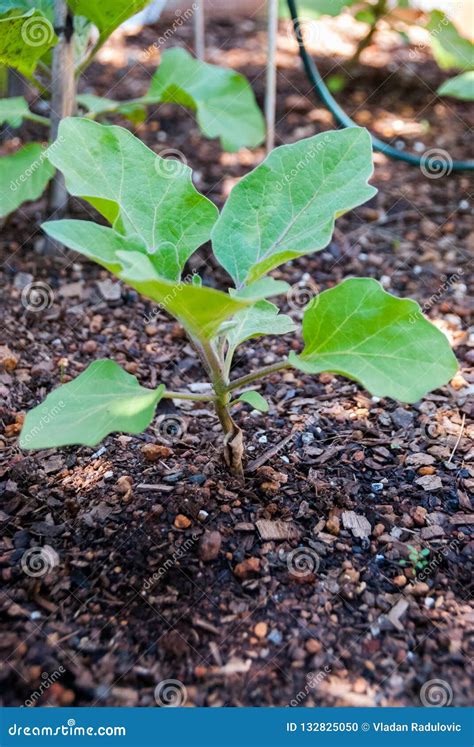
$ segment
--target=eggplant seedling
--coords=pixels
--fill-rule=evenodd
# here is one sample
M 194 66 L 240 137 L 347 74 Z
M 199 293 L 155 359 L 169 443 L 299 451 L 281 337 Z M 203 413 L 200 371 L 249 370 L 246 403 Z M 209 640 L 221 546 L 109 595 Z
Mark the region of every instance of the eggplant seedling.
M 224 458 L 232 473 L 242 474 L 244 450 L 242 433 L 232 415 L 232 407 L 242 389 L 247 389 L 239 398 L 256 408 L 267 409 L 266 401 L 248 386 L 261 378 L 292 367 L 311 375 L 329 371 L 359 382 L 373 395 L 411 403 L 450 380 L 457 368 L 456 360 L 444 335 L 423 316 L 417 302 L 392 296 L 373 278 L 351 278 L 315 296 L 307 305 L 302 322 L 303 350 L 238 378 L 231 378 L 235 349 L 254 337 L 292 333 L 298 328 L 291 318 L 266 299 L 286 293 L 289 285 L 268 275 L 277 266 L 329 245 L 336 217 L 372 198 L 376 191 L 368 182 L 373 170 L 370 136 L 365 129 L 356 127 L 321 134 L 275 149 L 234 187 L 222 211 L 193 187 L 191 169 L 180 162 L 162 159 L 124 128 L 103 125 L 87 119 L 71 118 L 61 122 L 58 140 L 49 156 L 54 166 L 62 171 L 70 194 L 81 197 L 100 212 L 110 226 L 88 221 L 68 219 L 43 223 L 44 231 L 55 240 L 93 260 L 164 309 L 181 324 L 198 353 L 211 386 L 209 394 L 168 391 L 162 383 L 155 389 L 146 388 L 111 359 L 93 362 L 77 379 L 54 390 L 43 403 L 27 414 L 19 441 L 22 448 L 35 449 L 77 444 L 95 445 L 112 432 L 140 433 L 151 424 L 158 402 L 164 398 L 211 401 L 224 431 Z M 216 258 L 232 279 L 234 285 L 226 292 L 180 279 L 188 258 L 209 238 Z

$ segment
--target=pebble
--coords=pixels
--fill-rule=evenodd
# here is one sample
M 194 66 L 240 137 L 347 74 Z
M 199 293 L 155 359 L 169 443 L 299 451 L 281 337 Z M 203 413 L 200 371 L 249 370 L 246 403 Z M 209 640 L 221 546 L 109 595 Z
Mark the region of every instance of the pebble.
M 260 622 L 255 625 L 254 630 L 255 635 L 260 639 L 264 639 L 267 635 L 268 631 L 268 624 L 265 622 Z
M 380 482 L 376 482 L 371 484 L 371 488 L 373 492 L 378 493 L 382 491 L 384 487 L 384 484 Z
M 221 548 L 222 538 L 221 534 L 217 531 L 206 531 L 201 538 L 199 545 L 199 557 L 204 562 L 209 562 L 216 559 L 218 556 Z
M 283 639 L 282 633 L 277 629 L 273 629 L 269 634 L 268 633 L 267 640 L 277 645 L 281 644 L 281 643 Z
M 414 417 L 412 412 L 408 411 L 401 407 L 397 407 L 391 415 L 391 419 L 395 426 L 401 429 L 404 428 L 408 428 L 413 425 Z
M 399 588 L 401 588 L 405 586 L 407 582 L 407 577 L 406 579 L 405 575 L 401 574 L 393 578 L 393 583 Z
M 311 654 L 319 654 L 322 649 L 322 644 L 316 639 L 309 639 L 305 644 L 306 651 Z
M 174 526 L 179 529 L 185 529 L 190 527 L 191 525 L 191 520 L 186 516 L 182 514 L 178 514 L 175 519 L 174 522 Z
M 133 485 L 133 481 L 131 477 L 127 475 L 123 475 L 118 478 L 116 485 L 119 492 L 124 495 L 131 491 Z
M 237 564 L 234 569 L 234 573 L 237 577 L 241 579 L 245 579 L 254 574 L 258 573 L 260 569 L 260 559 L 255 557 L 251 557 Z
M 412 517 L 416 525 L 421 527 L 425 525 L 427 511 L 424 507 L 420 506 L 416 506 L 412 513 Z
M 173 453 L 172 449 L 166 446 L 161 445 L 157 444 L 144 444 L 141 448 L 141 452 L 148 461 L 156 461 L 161 458 L 165 458 L 171 456 Z
M 424 596 L 429 592 L 430 588 L 427 583 L 423 582 L 416 582 L 411 589 L 412 594 L 415 596 Z

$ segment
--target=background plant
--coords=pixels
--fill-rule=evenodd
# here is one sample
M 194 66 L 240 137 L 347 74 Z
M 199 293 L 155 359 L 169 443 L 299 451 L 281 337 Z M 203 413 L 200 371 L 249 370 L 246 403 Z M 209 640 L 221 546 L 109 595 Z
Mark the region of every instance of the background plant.
M 231 471 L 242 473 L 243 436 L 231 413 L 239 399 L 266 410 L 268 404 L 249 385 L 262 377 L 292 367 L 314 375 L 328 370 L 358 381 L 373 394 L 412 403 L 450 379 L 458 366 L 444 335 L 424 318 L 417 303 L 391 296 L 372 278 L 351 278 L 311 299 L 303 318 L 304 351 L 235 379 L 231 378 L 234 352 L 245 341 L 265 334 L 284 334 L 297 329 L 292 320 L 266 299 L 286 293 L 288 285 L 269 276 L 270 271 L 289 260 L 324 248 L 330 241 L 336 217 L 372 198 L 376 190 L 367 183 L 372 173 L 371 140 L 367 131 L 357 127 L 322 134 L 276 149 L 234 187 L 221 213 L 193 187 L 190 168 L 176 160 L 170 167 L 127 130 L 75 117 L 62 121 L 57 142 L 48 157 L 64 175 L 69 192 L 93 205 L 111 225 L 79 220 L 50 221 L 42 225 L 49 236 L 104 267 L 157 304 L 182 324 L 201 360 L 211 386 L 208 394 L 167 391 L 163 383 L 151 391 L 111 360 L 95 361 L 75 380 L 53 391 L 42 405 L 27 413 L 19 444 L 28 449 L 78 444 L 94 445 L 111 432 L 140 433 L 151 423 L 158 403 L 162 398 L 212 401 L 224 432 L 224 457 Z M 234 282 L 227 292 L 203 286 L 196 275 L 189 284 L 180 279 L 187 260 L 210 237 L 215 257 Z
M 355 67 L 364 51 L 371 43 L 382 21 L 400 34 L 404 42 L 408 39 L 406 31 L 411 25 L 423 26 L 430 32 L 430 45 L 435 60 L 442 69 L 462 71 L 458 76 L 443 83 L 438 90 L 439 94 L 467 100 L 474 100 L 474 44 L 467 38 L 462 35 L 442 10 L 434 10 L 429 13 L 422 13 L 417 7 L 416 0 L 397 0 L 393 2 L 385 0 L 320 0 L 312 0 L 306 7 L 314 14 L 336 16 L 346 9 L 352 12 L 356 20 L 367 24 L 367 31 L 358 44 L 352 57 L 343 66 L 348 72 Z M 344 86 L 345 78 L 339 74 L 329 78 L 329 87 L 335 90 Z
M 130 101 L 118 101 L 89 94 L 76 95 L 77 80 L 90 64 L 99 50 L 119 25 L 147 5 L 150 0 L 103 0 L 97 2 L 90 0 L 60 0 L 0 0 L 0 62 L 16 70 L 28 79 L 45 99 L 50 99 L 51 120 L 31 111 L 25 98 L 21 96 L 0 99 L 0 123 L 17 127 L 26 119 L 51 128 L 51 140 L 56 139 L 59 121 L 79 109 L 92 119 L 118 113 L 136 123 L 145 119 L 147 106 L 165 102 L 175 102 L 195 111 L 199 126 L 206 137 L 220 139 L 224 150 L 235 151 L 244 146 L 253 147 L 261 143 L 264 137 L 264 121 L 250 86 L 243 76 L 229 69 L 205 63 L 194 58 L 185 49 L 172 49 L 164 52 L 159 66 L 145 95 Z M 44 155 L 45 150 L 40 142 L 25 146 L 17 152 L 0 159 L 0 217 L 7 215 L 26 201 L 36 199 L 41 195 L 54 174 L 52 163 Z M 50 205 L 51 210 L 58 210 L 65 198 L 59 193 Z M 91 45 L 91 30 L 95 26 L 97 41 Z

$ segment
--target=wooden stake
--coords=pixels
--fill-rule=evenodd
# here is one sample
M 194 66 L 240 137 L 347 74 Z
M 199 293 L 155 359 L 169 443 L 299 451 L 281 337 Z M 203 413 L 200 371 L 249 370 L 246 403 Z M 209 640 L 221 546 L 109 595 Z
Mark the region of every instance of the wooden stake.
M 277 45 L 278 23 L 278 0 L 268 0 L 267 7 L 268 21 L 267 44 L 267 60 L 266 83 L 265 113 L 267 134 L 266 143 L 267 154 L 274 148 L 275 140 L 276 100 L 276 57 Z
M 195 5 L 194 21 L 195 41 L 195 53 L 197 58 L 204 61 L 205 59 L 205 30 L 204 7 L 204 0 L 196 0 Z

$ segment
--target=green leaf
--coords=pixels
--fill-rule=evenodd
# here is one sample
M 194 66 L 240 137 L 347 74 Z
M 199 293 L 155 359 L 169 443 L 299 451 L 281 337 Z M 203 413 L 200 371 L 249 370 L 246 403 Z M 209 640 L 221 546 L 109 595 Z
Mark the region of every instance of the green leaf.
M 54 169 L 46 156 L 47 152 L 40 143 L 30 143 L 12 155 L 0 157 L 0 217 L 4 217 L 15 210 L 25 202 L 38 199 L 44 191 L 48 183 L 54 174 Z
M 16 69 L 27 77 L 32 77 L 38 61 L 57 41 L 51 21 L 40 11 L 31 9 L 20 15 L 15 10 L 0 19 L 0 63 Z
M 440 95 L 450 96 L 457 99 L 469 101 L 474 100 L 474 71 L 467 71 L 447 81 L 440 86 L 436 92 Z
M 153 77 L 150 88 L 143 101 L 148 103 L 169 102 L 177 103 L 196 111 L 197 121 L 205 136 L 209 138 L 219 137 L 225 150 L 236 151 L 243 147 L 255 147 L 263 141 L 265 134 L 264 120 L 261 112 L 256 103 L 252 89 L 245 77 L 232 70 L 203 62 L 192 57 L 185 49 L 175 48 L 164 52 L 158 69 Z
M 48 448 L 76 444 L 94 446 L 112 432 L 140 433 L 147 428 L 153 418 L 156 406 L 162 397 L 165 388 L 162 384 L 155 390 L 142 387 L 134 376 L 124 371 L 118 364 L 111 360 L 98 360 L 91 364 L 81 375 L 71 382 L 52 391 L 43 403 L 27 413 L 20 437 L 20 447 L 24 449 Z
M 288 292 L 290 285 L 285 281 L 277 280 L 271 277 L 263 277 L 253 283 L 238 290 L 232 288 L 228 289 L 231 296 L 237 298 L 253 300 L 261 300 Z
M 149 252 L 155 255 L 154 262 L 163 278 L 175 281 L 190 255 L 209 238 L 210 232 L 218 214 L 217 208 L 193 187 L 190 167 L 178 161 L 160 158 L 129 131 L 120 127 L 103 125 L 84 118 L 67 118 L 60 123 L 58 138 L 51 148 L 49 157 L 52 163 L 63 172 L 69 192 L 86 200 L 113 223 L 114 230 L 127 237 L 139 237 Z
M 146 253 L 146 247 L 138 236 L 129 236 L 125 237 L 112 229 L 89 221 L 65 219 L 56 221 L 49 221 L 42 224 L 43 230 L 52 238 L 61 244 L 80 253 L 104 267 L 114 274 L 118 274 L 122 269 L 122 263 L 118 261 L 116 254 L 120 251 L 138 251 Z M 179 277 L 179 267 L 177 271 L 177 280 Z M 151 260 L 155 255 L 150 255 Z
M 122 262 L 123 270 L 117 275 L 138 291 L 157 303 L 170 314 L 180 321 L 183 326 L 194 337 L 201 340 L 212 339 L 217 333 L 221 324 L 249 304 L 249 301 L 233 299 L 226 293 L 207 287 L 183 283 L 171 283 L 160 278 L 154 269 L 149 257 L 141 253 L 129 251 L 118 251 L 117 256 L 118 260 Z
M 268 412 L 269 408 L 268 403 L 264 397 L 256 391 L 245 391 L 238 397 L 238 401 L 242 401 L 251 405 L 253 409 L 263 412 Z
M 373 170 L 370 134 L 364 128 L 352 127 L 339 131 L 326 132 L 290 145 L 279 146 L 255 169 L 247 175 L 234 187 L 212 232 L 214 255 L 232 277 L 237 287 L 253 282 L 277 266 L 299 256 L 323 249 L 330 241 L 336 217 L 371 198 L 377 190 L 366 183 Z
M 16 128 L 20 126 L 25 115 L 29 114 L 29 109 L 28 104 L 25 98 L 20 96 L 18 97 L 13 97 L 2 99 L 0 99 L 0 125 L 7 123 L 12 127 Z
M 329 15 L 334 17 L 340 14 L 344 8 L 354 4 L 357 0 L 311 0 L 310 7 L 312 11 L 315 11 L 321 15 Z
M 300 356 L 290 352 L 289 360 L 296 368 L 309 373 L 333 372 L 358 381 L 374 395 L 381 397 L 386 396 L 406 402 L 416 402 L 428 392 L 447 383 L 457 370 L 457 363 L 445 335 L 424 318 L 417 303 L 407 299 L 399 299 L 385 292 L 377 281 L 367 278 L 352 278 L 315 297 L 308 306 L 303 319 L 303 333 L 305 348 Z
M 264 300 L 238 312 L 232 320 L 233 323 L 226 336 L 227 341 L 232 354 L 236 347 L 243 342 L 249 339 L 266 335 L 281 335 L 289 333 L 296 330 L 297 326 L 290 317 L 279 313 L 278 308 L 273 304 Z
M 120 25 L 129 18 L 143 9 L 151 0 L 68 0 L 68 4 L 75 15 L 83 16 L 93 23 L 98 29 L 102 38 L 106 38 Z
M 136 124 L 145 120 L 146 112 L 143 104 L 124 101 L 119 101 L 98 96 L 91 94 L 81 94 L 76 97 L 77 103 L 94 117 L 98 117 L 109 114 L 120 114 L 131 121 Z
M 460 35 L 457 29 L 454 25 L 443 12 L 434 10 L 431 14 L 427 27 L 431 34 L 431 44 L 433 55 L 441 68 L 446 69 L 454 68 L 465 69 L 470 69 L 474 67 L 474 44 L 468 39 Z

